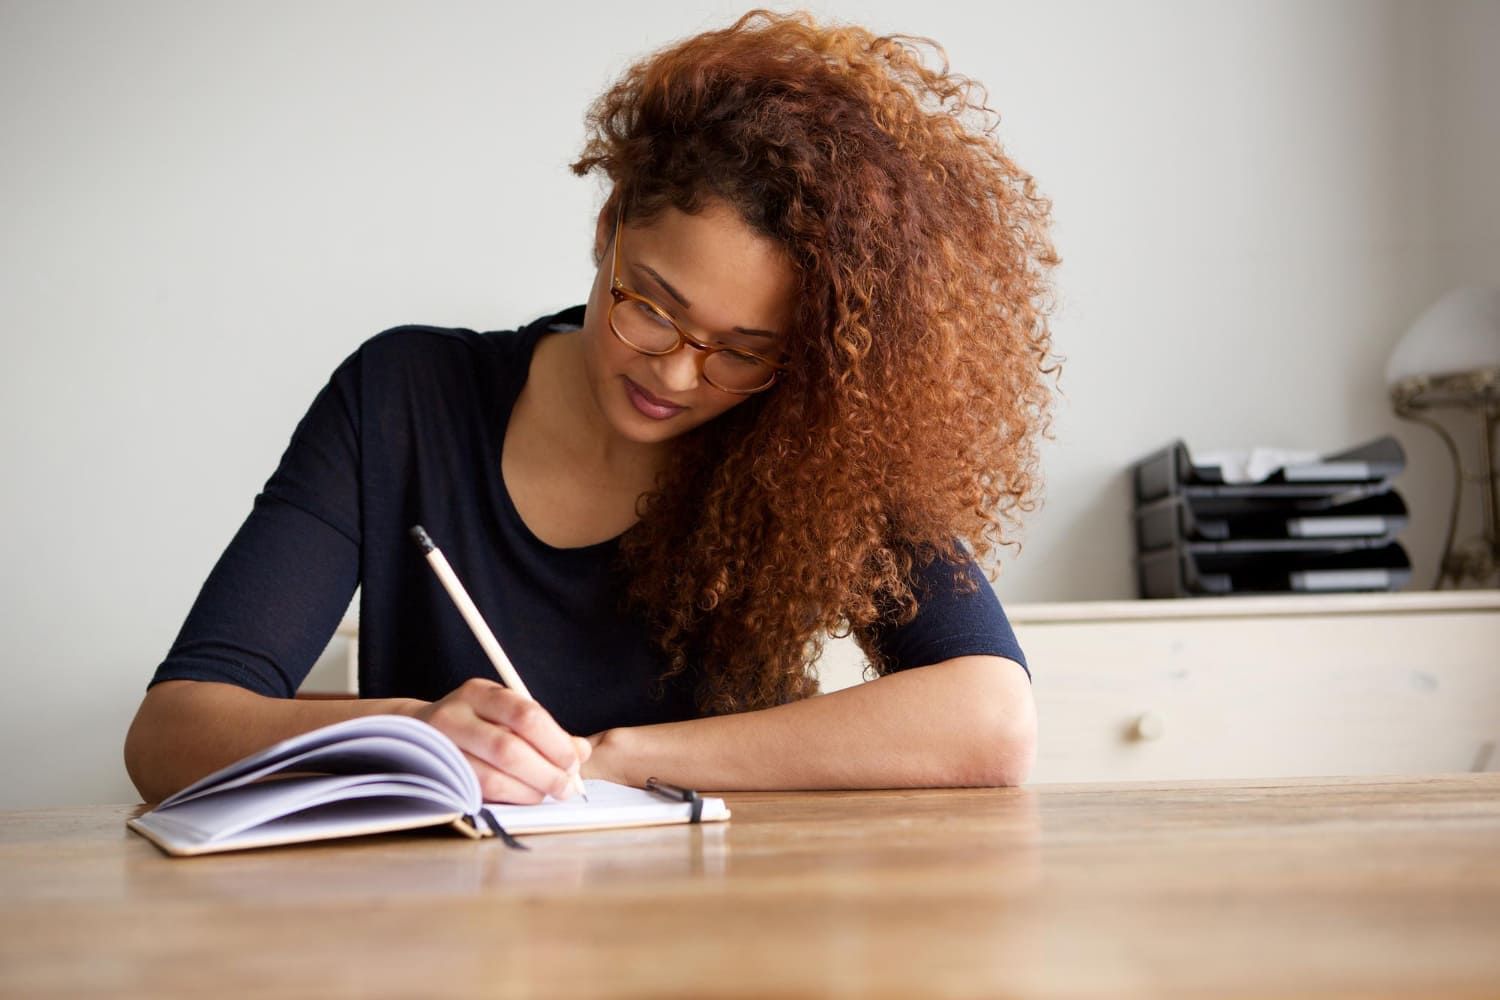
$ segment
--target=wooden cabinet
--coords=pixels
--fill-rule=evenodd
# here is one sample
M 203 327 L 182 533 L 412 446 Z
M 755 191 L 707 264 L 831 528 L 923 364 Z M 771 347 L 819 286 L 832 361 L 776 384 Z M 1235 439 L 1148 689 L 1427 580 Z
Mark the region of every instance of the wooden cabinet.
M 1032 783 L 1317 775 L 1407 774 L 1500 769 L 1500 590 L 1467 592 L 1209 599 L 1017 605 L 1007 609 L 1033 670 L 1040 725 L 1039 753 Z M 833 650 L 825 690 L 858 680 L 859 652 L 850 642 Z

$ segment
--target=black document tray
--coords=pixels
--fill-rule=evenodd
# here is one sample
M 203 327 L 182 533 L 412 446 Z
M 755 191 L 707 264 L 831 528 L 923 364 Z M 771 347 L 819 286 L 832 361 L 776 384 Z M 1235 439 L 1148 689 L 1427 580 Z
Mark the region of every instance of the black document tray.
M 1397 542 L 1378 548 L 1366 548 L 1343 552 L 1197 553 L 1177 545 L 1140 555 L 1137 559 L 1138 584 L 1143 598 L 1174 598 L 1190 596 L 1391 591 L 1402 589 L 1410 579 L 1411 565 L 1404 549 Z
M 1291 498 L 1323 499 L 1336 505 L 1383 491 L 1404 468 L 1404 453 L 1395 437 L 1386 436 L 1309 464 L 1284 467 L 1259 483 L 1227 484 L 1218 465 L 1194 465 L 1185 443 L 1179 440 L 1132 465 L 1136 504 L 1141 505 L 1167 496 L 1184 495 L 1199 498 L 1243 499 L 1262 498 Z
M 1137 548 L 1142 552 L 1188 541 L 1193 551 L 1320 550 L 1380 546 L 1388 543 L 1405 528 L 1408 518 L 1407 507 L 1397 492 L 1388 490 L 1359 500 L 1314 511 L 1290 506 L 1285 502 L 1257 500 L 1207 502 L 1191 496 L 1168 496 L 1136 509 Z
M 1208 486 L 1186 486 L 1178 495 L 1192 499 L 1195 512 L 1211 514 L 1236 513 L 1254 509 L 1315 512 L 1326 511 L 1389 491 L 1392 485 L 1389 481 L 1353 485 L 1343 484 Z

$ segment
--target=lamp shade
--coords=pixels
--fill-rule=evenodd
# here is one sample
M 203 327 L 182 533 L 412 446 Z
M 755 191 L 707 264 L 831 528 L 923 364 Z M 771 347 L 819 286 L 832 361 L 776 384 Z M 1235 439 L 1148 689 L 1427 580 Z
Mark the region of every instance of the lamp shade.
M 1386 381 L 1392 386 L 1409 377 L 1450 375 L 1500 367 L 1500 289 L 1477 287 L 1461 287 L 1448 292 L 1421 314 L 1398 343 L 1386 366 Z

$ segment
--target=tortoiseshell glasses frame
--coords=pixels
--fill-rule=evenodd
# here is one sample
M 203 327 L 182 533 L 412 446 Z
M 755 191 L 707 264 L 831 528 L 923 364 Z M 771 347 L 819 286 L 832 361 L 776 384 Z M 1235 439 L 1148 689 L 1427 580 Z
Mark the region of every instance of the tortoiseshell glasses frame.
M 623 200 L 616 218 L 610 288 L 612 299 L 608 315 L 608 324 L 612 333 L 624 344 L 639 353 L 651 356 L 666 356 L 686 345 L 696 351 L 700 376 L 709 384 L 722 391 L 738 395 L 752 395 L 769 389 L 788 366 L 754 351 L 742 348 L 718 347 L 704 342 L 689 334 L 660 306 L 650 298 L 627 287 L 619 277 L 620 247 L 623 224 Z M 669 328 L 675 332 L 675 343 L 660 350 L 643 347 L 622 333 L 616 321 L 616 310 L 629 301 L 653 314 L 649 318 L 660 325 L 663 333 Z M 716 355 L 726 355 L 729 362 L 745 367 L 750 374 L 763 369 L 765 374 L 764 382 L 747 387 L 736 387 L 723 384 L 722 375 L 717 380 L 709 369 L 709 362 Z

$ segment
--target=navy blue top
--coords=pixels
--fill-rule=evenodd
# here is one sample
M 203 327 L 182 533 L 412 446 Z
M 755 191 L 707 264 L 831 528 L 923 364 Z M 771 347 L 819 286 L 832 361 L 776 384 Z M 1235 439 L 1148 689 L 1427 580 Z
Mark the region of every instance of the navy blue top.
M 500 472 L 504 432 L 540 337 L 581 324 L 582 306 L 537 320 L 518 331 L 490 332 L 420 326 L 399 326 L 370 338 L 338 367 L 294 432 L 283 458 L 205 583 L 165 661 L 151 680 L 190 679 L 231 683 L 270 696 L 291 697 L 332 636 L 358 584 L 360 588 L 360 695 L 438 700 L 469 678 L 497 675 L 408 532 L 421 523 L 452 565 L 533 694 L 569 732 L 578 733 L 697 717 L 692 669 L 660 685 L 666 661 L 641 621 L 621 610 L 624 579 L 615 563 L 618 539 L 578 548 L 555 548 L 532 535 L 511 501 Z M 967 654 L 993 654 L 1025 662 L 994 592 L 971 562 L 975 593 L 957 594 L 950 569 L 936 562 L 917 582 L 921 608 L 914 622 L 881 632 L 878 646 L 899 670 Z

